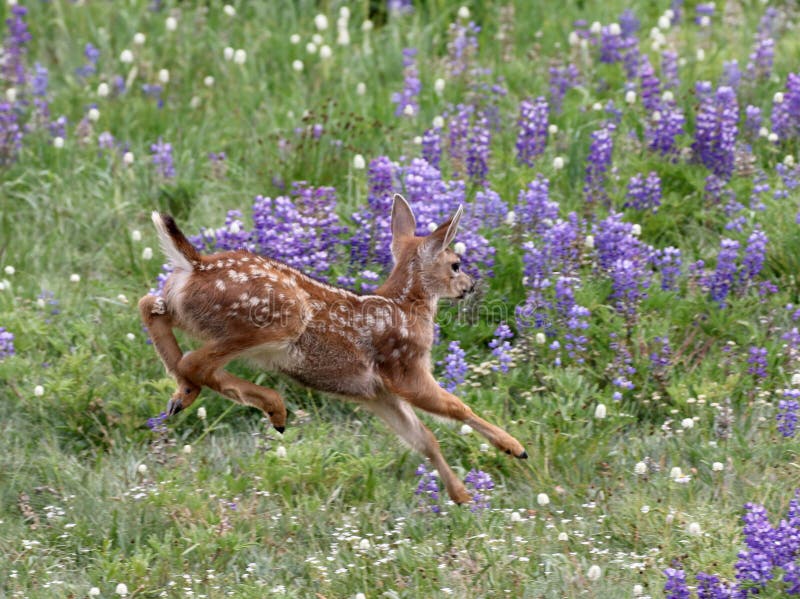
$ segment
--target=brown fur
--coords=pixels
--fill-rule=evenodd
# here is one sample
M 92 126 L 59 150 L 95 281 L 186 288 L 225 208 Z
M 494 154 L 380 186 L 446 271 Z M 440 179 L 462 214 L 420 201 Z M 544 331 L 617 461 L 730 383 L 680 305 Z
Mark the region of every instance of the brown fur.
M 312 388 L 356 400 L 383 419 L 411 447 L 427 456 L 438 470 L 451 499 L 459 503 L 470 501 L 466 489 L 444 460 L 435 437 L 416 416 L 410 405 L 435 415 L 467 423 L 504 452 L 523 458 L 528 457 L 520 443 L 506 432 L 475 415 L 461 400 L 441 388 L 431 374 L 430 351 L 433 342 L 434 320 L 439 298 L 461 298 L 473 288 L 473 280 L 453 265 L 461 261 L 448 247 L 454 238 L 462 210 L 427 237 L 416 237 L 414 216 L 404 198 L 396 194 L 392 212 L 392 252 L 396 263 L 388 278 L 373 295 L 362 296 L 323 284 L 280 262 L 244 251 L 227 252 L 206 256 L 197 253 L 169 216 L 153 214 L 162 244 L 175 269 L 165 286 L 163 299 L 148 295 L 139 300 L 140 313 L 161 359 L 179 386 L 166 407 L 170 415 L 191 406 L 204 385 L 239 403 L 255 406 L 265 413 L 279 432 L 284 430 L 286 419 L 285 403 L 277 392 L 235 377 L 222 369 L 232 358 L 244 358 L 266 369 L 281 372 Z M 183 354 L 171 329 L 178 327 L 206 342 L 200 349 Z

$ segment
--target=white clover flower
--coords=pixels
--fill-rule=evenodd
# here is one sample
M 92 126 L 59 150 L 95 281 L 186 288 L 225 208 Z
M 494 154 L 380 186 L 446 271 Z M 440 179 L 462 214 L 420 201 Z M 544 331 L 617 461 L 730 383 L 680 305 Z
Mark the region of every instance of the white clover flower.
M 595 419 L 602 419 L 606 418 L 607 414 L 607 409 L 604 403 L 599 403 L 596 407 L 594 415 Z
M 315 54 L 317 51 L 317 45 L 312 41 L 313 42 L 308 42 L 306 45 L 306 52 L 309 54 Z
M 374 27 L 374 22 L 368 19 L 363 22 L 361 27 L 362 31 L 366 33 L 372 31 Z
M 88 591 L 88 595 L 91 597 L 95 597 L 100 595 L 100 589 L 97 587 L 93 587 Z
M 214 77 L 209 75 L 205 77 L 204 76 L 203 82 L 206 87 L 211 87 L 214 85 L 215 81 Z
M 226 61 L 230 61 L 233 60 L 234 55 L 235 51 L 232 47 L 229 46 L 224 48 L 223 52 L 223 56 Z
M 117 296 L 117 300 L 121 303 L 126 304 L 128 303 L 128 298 L 123 294 L 118 294 Z
M 128 49 L 124 49 L 121 53 L 119 58 L 122 63 L 128 64 L 133 62 L 134 58 L 132 51 Z
M 584 242 L 584 246 L 588 249 L 593 249 L 595 245 L 594 235 L 587 235 Z
M 777 142 L 779 138 L 776 132 L 770 132 L 767 138 L 769 142 L 773 143 Z
M 138 32 L 134 34 L 133 39 L 133 43 L 136 45 L 140 46 L 144 45 L 146 41 L 146 37 L 144 33 Z
M 165 22 L 165 26 L 166 30 L 172 32 L 176 30 L 178 25 L 177 21 L 178 20 L 174 17 L 171 16 L 166 18 Z
M 70 282 L 75 283 L 76 283 L 80 282 L 80 275 L 75 273 L 74 273 L 70 275 Z
M 651 509 L 649 505 L 643 505 L 640 509 L 641 513 L 645 514 L 649 513 L 650 509 Z
M 643 475 L 647 473 L 647 465 L 644 461 L 640 461 L 635 464 L 634 469 L 634 473 L 638 475 Z
M 565 164 L 564 158 L 560 156 L 556 156 L 553 160 L 553 166 L 554 170 L 561 170 L 564 168 Z
M 408 104 L 404 107 L 403 112 L 403 114 L 407 116 L 413 116 L 415 113 L 414 105 Z
M 182 449 L 182 453 L 183 453 L 187 455 L 192 453 L 192 446 L 189 444 L 185 444 Z
M 432 222 L 429 222 L 427 226 L 428 231 L 431 233 L 437 229 L 438 227 L 436 223 Z
M 706 15 L 702 15 L 699 21 L 699 23 L 700 27 L 704 27 L 704 28 L 709 26 L 711 22 L 710 17 Z
M 617 36 L 621 35 L 621 28 L 619 24 L 617 23 L 611 23 L 608 27 L 608 31 L 610 35 Z
M 97 95 L 100 97 L 106 97 L 109 95 L 110 89 L 107 83 L 103 82 L 98 85 L 97 91 Z
M 234 58 L 233 59 L 234 63 L 241 65 L 245 64 L 247 56 L 246 50 L 242 49 L 237 49 L 234 54 Z
M 671 9 L 666 9 L 664 13 L 664 15 L 670 19 L 671 20 L 675 18 L 675 12 Z
M 229 4 L 225 4 L 223 8 L 223 11 L 226 15 L 230 17 L 234 17 L 236 15 L 236 11 L 235 7 Z
M 471 434 L 473 430 L 471 426 L 467 424 L 465 424 L 461 426 L 460 430 L 460 434 L 462 435 L 466 435 Z
M 569 538 L 567 533 L 565 532 L 560 532 L 558 536 L 558 540 L 564 542 L 568 541 Z
M 285 446 L 281 445 L 279 446 L 278 446 L 276 450 L 276 454 L 278 458 L 286 458 L 287 456 L 287 450 Z
M 127 585 L 123 583 L 119 583 L 116 587 L 115 591 L 117 595 L 123 596 L 127 596 L 128 594 L 128 590 Z
M 6 98 L 9 103 L 13 103 L 16 101 L 17 97 L 17 92 L 16 88 L 12 87 L 6 90 Z
M 301 36 L 297 33 L 290 35 L 290 36 L 289 40 L 291 44 L 295 45 L 299 44 L 301 40 Z
M 329 45 L 325 44 L 320 47 L 319 52 L 320 58 L 324 60 L 331 58 L 332 54 L 332 50 Z
M 353 159 L 353 168 L 357 170 L 362 170 L 365 168 L 366 164 L 364 157 L 360 154 L 356 154 Z
M 638 223 L 634 223 L 631 228 L 631 234 L 636 237 L 640 236 L 641 234 L 641 225 Z
M 470 15 L 470 11 L 468 7 L 466 6 L 461 6 L 458 10 L 458 17 L 463 20 L 469 19 Z
M 546 337 L 545 333 L 541 332 L 537 332 L 535 336 L 535 342 L 539 345 L 544 345 L 546 342 Z
M 671 468 L 670 473 L 670 478 L 675 479 L 680 478 L 683 476 L 681 468 L 677 466 Z
M 539 493 L 537 496 L 537 503 L 541 506 L 545 506 L 549 504 L 550 500 L 547 494 L 545 493 Z
M 488 444 L 486 443 L 481 443 L 479 446 L 479 451 L 484 452 L 488 452 L 489 450 L 490 449 Z
M 366 93 L 366 84 L 363 82 L 359 82 L 356 86 L 356 94 L 360 96 L 364 96 Z
M 687 530 L 688 534 L 692 536 L 698 536 L 702 534 L 702 530 L 700 524 L 696 522 L 693 522 L 688 525 Z
M 441 115 L 437 115 L 437 116 L 433 118 L 432 123 L 433 127 L 439 129 L 443 128 L 445 123 L 444 119 Z
M 509 210 L 506 215 L 504 219 L 505 224 L 511 226 L 515 225 L 516 219 L 516 215 L 514 211 L 513 210 Z
M 356 593 L 354 599 L 366 599 L 366 597 L 364 593 Z
M 793 155 L 789 154 L 785 156 L 783 160 L 783 164 L 788 167 L 792 167 L 795 163 L 795 159 Z
M 303 71 L 304 65 L 302 61 L 297 59 L 292 62 L 292 67 L 294 71 L 298 72 L 298 73 Z
M 96 108 L 92 108 L 91 107 L 87 113 L 87 116 L 89 120 L 95 122 L 99 120 L 100 116 L 100 111 Z
M 123 163 L 127 166 L 129 166 L 133 164 L 134 160 L 134 155 L 132 152 L 128 151 L 123 154 Z
M 683 429 L 688 429 L 693 428 L 694 424 L 694 420 L 691 418 L 685 418 L 681 421 L 681 425 Z
M 200 420 L 205 420 L 207 416 L 206 408 L 204 406 L 200 406 L 197 411 L 197 415 Z
M 45 391 L 43 386 L 41 385 L 36 385 L 33 390 L 33 393 L 35 397 L 41 397 L 43 396 Z
M 579 45 L 581 40 L 580 37 L 577 32 L 573 30 L 569 33 L 568 38 L 568 44 L 573 47 Z
M 65 143 L 65 141 L 63 137 L 58 136 L 53 139 L 53 146 L 58 149 L 60 149 L 64 147 Z
M 672 91 L 671 90 L 667 90 L 663 92 L 662 97 L 662 101 L 667 102 L 672 102 L 674 99 L 674 95 Z
M 633 586 L 632 593 L 634 597 L 637 597 L 642 596 L 644 592 L 643 586 L 640 584 L 636 584 Z
M 637 97 L 636 92 L 632 90 L 628 90 L 625 95 L 625 102 L 630 105 L 634 104 L 636 101 Z
M 318 31 L 324 31 L 328 29 L 329 24 L 328 19 L 326 15 L 319 13 L 314 18 L 314 24 Z
M 602 25 L 599 21 L 594 21 L 590 26 L 590 32 L 593 34 L 597 34 L 601 33 L 602 29 Z
M 779 104 L 783 103 L 784 99 L 784 93 L 782 92 L 776 92 L 773 97 L 773 101 L 774 103 Z
M 170 79 L 170 75 L 168 70 L 166 69 L 160 69 L 158 73 L 158 79 L 160 82 L 165 84 L 168 83 Z
M 712 471 L 716 472 L 720 472 L 724 470 L 724 464 L 718 461 L 714 461 L 712 465 Z
M 139 474 L 144 475 L 147 473 L 148 469 L 147 465 L 143 463 L 138 465 L 137 470 Z
M 459 241 L 455 243 L 453 247 L 453 251 L 460 256 L 462 256 L 466 251 L 466 246 L 464 242 Z
M 603 110 L 603 106 L 600 102 L 596 102 L 592 104 L 592 110 L 596 111 L 600 111 Z
M 658 20 L 657 24 L 659 29 L 665 31 L 670 28 L 671 24 L 671 19 L 666 16 L 667 15 L 662 15 Z
M 758 134 L 759 136 L 764 138 L 768 137 L 769 133 L 769 129 L 763 126 L 759 128 Z
M 602 569 L 597 565 L 593 563 L 587 571 L 586 577 L 591 581 L 596 581 L 600 579 L 602 575 Z
M 340 27 L 338 30 L 336 43 L 342 46 L 346 46 L 350 44 L 350 35 L 348 30 L 344 27 Z
M 554 135 L 558 133 L 559 129 L 557 125 L 555 124 L 550 124 L 548 127 L 548 132 L 550 135 Z
M 11 265 L 9 265 L 4 268 L 4 272 L 8 275 L 12 275 L 15 274 L 15 267 Z
M 518 522 L 522 520 L 522 518 L 519 512 L 515 511 L 510 514 L 510 518 L 512 522 Z
M 701 62 L 705 60 L 705 52 L 703 48 L 698 48 L 696 52 L 696 61 Z
M 151 247 L 145 247 L 142 252 L 142 259 L 145 260 L 151 260 L 153 257 L 153 251 Z
M 446 86 L 446 81 L 442 78 L 437 78 L 434 82 L 434 90 L 437 95 L 441 95 L 443 93 Z
M 136 338 L 135 334 L 131 333 L 127 333 L 126 336 L 127 340 L 130 341 L 134 341 Z

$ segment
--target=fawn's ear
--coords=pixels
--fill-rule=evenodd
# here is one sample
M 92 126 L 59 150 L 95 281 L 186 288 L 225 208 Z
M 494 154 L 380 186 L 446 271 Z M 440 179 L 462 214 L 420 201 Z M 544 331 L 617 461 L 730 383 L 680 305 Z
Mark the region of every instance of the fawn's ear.
M 396 192 L 393 199 L 391 222 L 392 238 L 393 243 L 403 237 L 414 237 L 416 229 L 416 221 L 410 206 L 404 197 Z
M 442 251 L 450 245 L 455 237 L 461 219 L 463 215 L 463 206 L 461 204 L 451 219 L 442 224 L 430 234 L 429 238 L 432 244 L 430 249 L 437 253 Z

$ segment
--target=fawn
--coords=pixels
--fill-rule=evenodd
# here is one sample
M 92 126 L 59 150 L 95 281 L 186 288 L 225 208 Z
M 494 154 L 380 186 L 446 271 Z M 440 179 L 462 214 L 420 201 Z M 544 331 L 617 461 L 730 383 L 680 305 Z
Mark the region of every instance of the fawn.
M 463 212 L 461 206 L 453 217 L 426 237 L 416 237 L 416 220 L 405 198 L 395 194 L 391 219 L 393 268 L 387 280 L 371 295 L 360 295 L 318 281 L 281 262 L 242 250 L 202 256 L 177 227 L 172 217 L 154 212 L 152 216 L 162 247 L 174 269 L 165 284 L 162 298 L 147 294 L 139 302 L 140 315 L 168 372 L 177 380 L 177 389 L 166 406 L 170 416 L 192 405 L 204 385 L 234 401 L 259 408 L 280 433 L 284 430 L 287 415 L 283 400 L 276 391 L 251 383 L 222 370 L 233 358 L 244 358 L 267 370 L 280 372 L 311 388 L 357 401 L 383 420 L 406 443 L 429 458 L 438 471 L 450 498 L 457 503 L 469 502 L 471 496 L 443 458 L 437 439 L 415 414 L 414 407 L 438 416 L 467 423 L 496 447 L 519 458 L 528 458 L 521 444 L 507 432 L 481 418 L 456 397 L 442 388 L 432 376 L 430 354 L 434 332 L 434 319 L 439 298 L 462 298 L 474 288 L 473 280 L 461 270 L 460 256 L 449 249 Z M 200 349 L 183 354 L 172 331 L 175 326 L 206 342 Z

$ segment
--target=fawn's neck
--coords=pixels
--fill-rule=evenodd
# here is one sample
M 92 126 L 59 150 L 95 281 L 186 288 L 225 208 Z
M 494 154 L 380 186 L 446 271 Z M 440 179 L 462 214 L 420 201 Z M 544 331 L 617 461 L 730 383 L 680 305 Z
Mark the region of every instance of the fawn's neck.
M 412 312 L 417 316 L 428 320 L 432 323 L 437 311 L 439 297 L 429 292 L 420 276 L 416 273 L 413 262 L 402 265 L 396 265 L 384 283 L 376 290 L 375 294 L 385 297 L 393 301 L 406 311 Z

